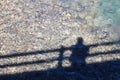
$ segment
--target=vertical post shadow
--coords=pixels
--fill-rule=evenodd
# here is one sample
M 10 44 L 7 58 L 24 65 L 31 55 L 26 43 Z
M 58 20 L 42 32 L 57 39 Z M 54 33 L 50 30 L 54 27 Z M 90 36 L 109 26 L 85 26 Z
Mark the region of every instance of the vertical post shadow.
M 61 46 L 60 53 L 58 59 L 58 68 L 62 68 L 62 63 L 64 51 L 65 51 L 64 46 Z

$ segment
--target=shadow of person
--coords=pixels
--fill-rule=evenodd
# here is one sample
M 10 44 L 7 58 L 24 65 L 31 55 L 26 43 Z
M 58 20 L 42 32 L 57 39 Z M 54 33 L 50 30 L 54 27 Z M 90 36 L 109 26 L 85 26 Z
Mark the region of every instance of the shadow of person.
M 72 69 L 71 70 L 77 71 L 75 70 L 79 71 L 81 67 L 85 67 L 86 65 L 86 64 L 85 60 L 88 55 L 89 49 L 89 47 L 83 44 L 84 42 L 82 37 L 78 37 L 77 39 L 77 43 L 76 44 L 71 46 L 71 52 L 72 52 L 69 58 L 69 60 L 71 63 L 71 67 Z

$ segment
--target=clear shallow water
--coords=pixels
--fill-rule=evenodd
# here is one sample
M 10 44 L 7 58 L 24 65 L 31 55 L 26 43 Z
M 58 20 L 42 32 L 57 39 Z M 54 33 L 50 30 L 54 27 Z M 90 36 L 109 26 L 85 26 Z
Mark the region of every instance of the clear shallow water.
M 80 20 L 81 18 L 84 19 L 86 20 L 88 26 L 91 27 L 96 27 L 96 28 L 98 27 L 99 29 L 96 29 L 99 31 L 94 30 L 95 34 L 97 33 L 99 35 L 101 35 L 101 36 L 109 34 L 110 37 L 111 35 L 112 39 L 116 39 L 120 38 L 119 33 L 120 35 L 120 25 L 119 27 L 120 23 L 120 0 L 57 0 L 59 4 L 63 6 L 68 7 L 71 9 L 77 10 L 78 11 L 76 15 L 78 16 L 76 17 L 81 17 L 77 19 L 79 19 Z M 71 12 L 74 13 L 75 13 L 75 11 Z M 89 24 L 90 21 L 90 24 L 93 24 L 91 25 L 89 25 Z M 100 32 L 98 33 L 96 32 Z
M 100 12 L 102 13 L 103 17 L 105 17 L 107 19 L 111 19 L 115 25 L 116 24 L 119 25 L 120 23 L 120 0 L 101 0 L 99 6 Z
M 101 16 L 105 21 L 106 19 L 106 25 L 108 22 L 108 20 L 112 20 L 110 21 L 113 22 L 113 23 L 118 25 L 119 23 L 120 25 L 120 3 L 119 5 L 120 1 L 120 0 L 57 0 L 58 3 L 63 5 L 64 6 L 69 7 L 75 9 L 79 11 L 81 11 L 81 7 L 83 11 L 85 10 L 86 11 L 90 11 L 88 13 L 90 14 L 92 11 L 95 15 L 92 15 L 93 18 L 95 16 L 96 19 L 97 17 Z
M 107 30 L 112 33 L 112 37 L 115 39 L 120 39 L 120 0 L 101 0 L 99 4 L 99 8 L 98 9 L 100 13 L 98 14 L 100 14 L 105 18 L 103 19 L 111 21 L 112 27 L 111 25 L 111 30 Z

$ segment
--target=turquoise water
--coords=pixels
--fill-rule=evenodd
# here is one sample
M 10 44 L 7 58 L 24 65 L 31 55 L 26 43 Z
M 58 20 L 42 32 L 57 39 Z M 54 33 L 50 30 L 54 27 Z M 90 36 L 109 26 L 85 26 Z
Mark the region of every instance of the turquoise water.
M 120 0 L 101 0 L 99 5 L 100 13 L 105 19 L 111 19 L 112 20 L 114 24 L 119 25 L 120 23 Z

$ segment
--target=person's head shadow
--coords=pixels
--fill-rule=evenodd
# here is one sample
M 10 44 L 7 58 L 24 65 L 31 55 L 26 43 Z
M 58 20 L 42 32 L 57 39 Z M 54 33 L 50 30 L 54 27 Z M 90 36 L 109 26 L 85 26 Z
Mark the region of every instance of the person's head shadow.
M 79 37 L 78 36 L 76 45 L 79 44 L 83 45 L 83 41 L 84 42 L 82 37 Z

